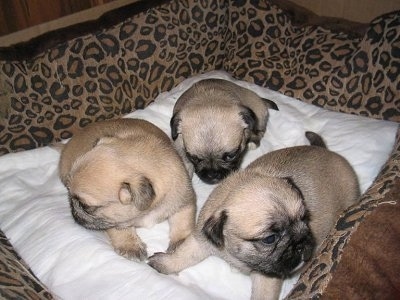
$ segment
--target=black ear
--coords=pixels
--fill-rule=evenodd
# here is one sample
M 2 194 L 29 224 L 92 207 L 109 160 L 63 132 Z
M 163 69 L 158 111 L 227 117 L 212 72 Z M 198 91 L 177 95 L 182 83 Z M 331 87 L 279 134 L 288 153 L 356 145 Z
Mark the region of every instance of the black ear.
M 122 182 L 119 193 L 119 199 L 122 204 L 128 204 L 133 202 L 136 207 L 141 211 L 145 210 L 149 208 L 155 196 L 155 192 L 152 185 L 150 180 L 146 177 L 143 176 L 140 180 L 137 187 L 132 188 L 130 182 Z
M 284 177 L 283 179 L 290 185 L 293 190 L 297 192 L 302 200 L 304 200 L 304 197 L 302 192 L 298 186 L 296 184 L 291 177 Z
M 172 139 L 175 140 L 176 140 L 180 132 L 179 127 L 181 120 L 181 119 L 178 114 L 179 113 L 175 113 L 172 117 L 170 121 L 171 135 Z
M 224 245 L 223 229 L 227 219 L 227 214 L 225 210 L 223 210 L 218 217 L 214 216 L 211 216 L 205 223 L 202 229 L 202 231 L 210 242 L 216 246 L 218 248 L 222 248 Z
M 241 109 L 240 115 L 244 121 L 248 126 L 248 128 L 250 131 L 254 131 L 255 127 L 256 128 L 258 120 L 256 115 L 253 110 L 245 106 L 242 106 Z
M 269 99 L 263 98 L 261 98 L 266 104 L 269 109 L 273 109 L 279 111 L 279 109 L 276 103 Z

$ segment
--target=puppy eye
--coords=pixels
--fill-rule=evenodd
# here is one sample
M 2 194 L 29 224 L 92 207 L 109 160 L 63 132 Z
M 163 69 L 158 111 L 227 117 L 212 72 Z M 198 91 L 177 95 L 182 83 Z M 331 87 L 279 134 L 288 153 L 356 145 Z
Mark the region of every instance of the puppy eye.
M 186 154 L 189 159 L 192 163 L 197 164 L 202 161 L 201 160 L 199 157 L 192 155 L 188 152 L 186 152 Z
M 93 214 L 96 210 L 100 208 L 100 206 L 91 206 L 84 203 L 79 200 L 79 197 L 75 196 L 76 197 L 72 197 L 73 201 L 75 201 L 78 207 L 79 207 L 84 211 L 89 214 Z
M 306 211 L 305 212 L 301 218 L 302 221 L 308 223 L 306 222 L 310 222 L 311 218 L 311 216 L 308 210 Z
M 275 243 L 278 239 L 278 235 L 276 234 L 272 234 L 263 239 L 261 241 L 266 244 L 270 245 Z
M 224 153 L 223 158 L 224 161 L 229 161 L 227 162 L 234 160 L 238 154 L 240 149 L 236 149 L 235 151 Z

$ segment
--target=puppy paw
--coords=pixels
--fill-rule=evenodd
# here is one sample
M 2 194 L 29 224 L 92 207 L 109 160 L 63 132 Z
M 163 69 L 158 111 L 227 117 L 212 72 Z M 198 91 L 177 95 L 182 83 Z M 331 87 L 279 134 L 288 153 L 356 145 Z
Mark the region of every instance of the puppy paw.
M 127 244 L 117 246 L 119 247 L 114 247 L 114 250 L 120 255 L 130 260 L 141 261 L 145 260 L 147 258 L 147 254 L 146 245 L 143 243 L 129 243 Z
M 150 258 L 149 256 L 148 265 L 149 265 L 160 273 L 165 274 L 169 274 L 173 273 L 167 265 L 168 257 L 169 256 L 167 253 L 159 252 L 155 252 Z
M 182 239 L 175 242 L 171 241 L 170 242 L 166 252 L 169 253 L 173 253 L 176 249 L 177 247 L 183 243 L 185 239 Z
M 258 148 L 259 144 L 257 144 L 254 142 L 249 142 L 248 145 L 247 144 L 249 150 L 253 150 L 257 148 Z

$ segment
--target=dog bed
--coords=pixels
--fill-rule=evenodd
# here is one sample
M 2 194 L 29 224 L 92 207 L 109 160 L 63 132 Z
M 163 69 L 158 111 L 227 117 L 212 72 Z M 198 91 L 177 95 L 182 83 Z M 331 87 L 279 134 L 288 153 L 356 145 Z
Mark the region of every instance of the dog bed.
M 108 15 L 97 22 L 42 36 L 26 44 L 0 50 L 0 115 L 1 188 L 0 227 L 7 237 L 2 238 L 0 272 L 1 292 L 4 297 L 46 298 L 59 297 L 67 299 L 85 298 L 204 299 L 248 299 L 250 291 L 249 279 L 214 257 L 175 276 L 160 275 L 143 263 L 135 263 L 115 255 L 103 233 L 87 231 L 74 223 L 70 215 L 65 190 L 57 178 L 57 152 L 45 145 L 70 138 L 76 130 L 91 122 L 124 116 L 148 118 L 167 132 L 173 101 L 199 74 L 229 78 L 277 101 L 281 111 L 272 111 L 267 133 L 260 147 L 246 155 L 245 164 L 261 154 L 277 148 L 306 143 L 303 130 L 314 130 L 322 135 L 331 149 L 344 155 L 354 166 L 360 178 L 363 194 L 358 205 L 344 212 L 314 260 L 297 281 L 287 281 L 282 296 L 304 299 L 324 295 L 340 297 L 342 289 L 329 286 L 330 281 L 335 282 L 335 271 L 344 272 L 341 262 L 347 248 L 354 249 L 351 238 L 364 221 L 386 206 L 395 205 L 399 199 L 389 191 L 398 184 L 400 136 L 398 132 L 399 109 L 400 49 L 399 11 L 375 18 L 362 34 L 329 28 L 321 25 L 297 24 L 291 13 L 269 1 L 249 1 L 170 1 L 140 2 Z M 139 230 L 151 252 L 164 250 L 167 243 L 167 224 L 159 224 L 153 228 Z M 212 187 L 200 183 L 195 176 L 194 181 L 200 207 Z M 394 291 L 398 291 L 399 283 L 388 276 Z M 369 247 L 383 246 L 377 239 L 368 243 Z M 376 265 L 381 275 L 387 266 Z M 375 234 L 385 236 L 385 227 Z M 208 73 L 220 69 L 228 73 Z M 385 220 L 388 226 L 396 220 Z M 352 289 L 357 295 L 357 285 Z
M 115 254 L 105 234 L 87 230 L 74 222 L 71 216 L 66 189 L 58 179 L 57 166 L 59 155 L 53 148 L 47 147 L 8 155 L 0 157 L 0 163 L 3 167 L 0 176 L 0 225 L 15 247 L 37 276 L 61 299 L 250 299 L 250 278 L 232 269 L 219 259 L 213 257 L 176 275 L 167 276 L 159 274 L 144 263 L 132 262 Z M 259 148 L 248 152 L 244 159 L 244 166 L 262 154 L 275 149 L 297 145 L 308 144 L 303 132 L 310 130 L 317 132 L 326 140 L 328 148 L 343 155 L 352 164 L 358 175 L 362 193 L 370 186 L 384 163 L 388 158 L 394 144 L 397 126 L 394 122 L 382 121 L 329 111 L 297 101 L 276 92 L 239 80 L 237 83 L 256 92 L 261 96 L 273 100 L 279 107 L 280 111 L 271 111 L 267 133 L 263 139 Z M 144 110 L 136 111 L 125 117 L 140 118 L 150 121 L 170 134 L 169 124 L 174 103 L 179 95 L 196 81 L 202 78 L 222 78 L 234 81 L 227 73 L 217 72 L 210 72 L 186 80 L 169 92 L 163 93 Z M 151 229 L 140 229 L 139 234 L 148 247 L 149 254 L 166 250 L 168 243 L 168 223 L 164 222 Z M 193 181 L 198 200 L 198 207 L 202 206 L 213 186 L 202 183 L 196 175 Z M 292 280 L 288 280 L 282 296 L 291 288 Z

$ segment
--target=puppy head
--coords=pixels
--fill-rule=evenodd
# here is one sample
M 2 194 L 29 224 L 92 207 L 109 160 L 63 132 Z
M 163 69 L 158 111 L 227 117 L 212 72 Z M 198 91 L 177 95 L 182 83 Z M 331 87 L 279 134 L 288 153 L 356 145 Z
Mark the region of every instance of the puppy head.
M 210 216 L 205 221 L 202 227 L 202 231 L 208 241 L 216 247 L 230 263 L 246 272 L 255 271 L 262 273 L 268 276 L 283 278 L 288 277 L 301 263 L 310 259 L 314 250 L 315 242 L 309 227 L 309 216 L 303 200 L 302 193 L 289 178 L 257 178 L 248 182 L 229 193 L 229 199 Z
M 66 185 L 68 189 L 71 211 L 76 222 L 89 229 L 100 230 L 104 230 L 115 227 L 120 228 L 131 226 L 134 218 L 150 207 L 155 196 L 151 180 L 125 164 L 124 155 L 119 152 L 117 147 L 110 147 L 106 144 L 97 145 L 90 151 L 81 157 L 74 163 L 66 181 Z
M 202 181 L 212 184 L 219 182 L 233 171 L 239 168 L 248 143 L 251 132 L 256 125 L 257 119 L 253 111 L 248 108 L 241 105 L 228 105 L 226 106 L 210 106 L 204 107 L 200 106 L 194 109 L 186 110 L 179 113 L 175 114 L 171 120 L 171 133 L 173 140 L 180 138 L 184 147 L 184 151 L 188 159 L 193 165 L 196 173 Z

